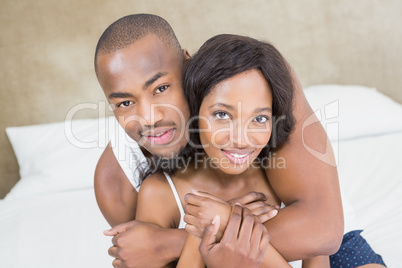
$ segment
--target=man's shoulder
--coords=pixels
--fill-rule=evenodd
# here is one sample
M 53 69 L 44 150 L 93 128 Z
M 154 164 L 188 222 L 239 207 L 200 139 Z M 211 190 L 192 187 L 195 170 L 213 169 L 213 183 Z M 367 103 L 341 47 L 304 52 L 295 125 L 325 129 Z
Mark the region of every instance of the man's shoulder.
M 111 146 L 110 147 L 110 143 L 105 149 L 100 158 L 98 161 L 95 171 L 95 183 L 99 182 L 104 183 L 108 181 L 113 180 L 115 184 L 118 180 L 118 178 L 124 179 L 128 180 L 125 174 L 117 160 Z
M 102 213 L 111 226 L 135 219 L 135 211 L 136 207 L 137 193 L 126 176 L 113 153 L 112 148 L 108 146 L 105 149 L 98 162 L 95 172 L 94 187 L 96 199 L 99 207 Z

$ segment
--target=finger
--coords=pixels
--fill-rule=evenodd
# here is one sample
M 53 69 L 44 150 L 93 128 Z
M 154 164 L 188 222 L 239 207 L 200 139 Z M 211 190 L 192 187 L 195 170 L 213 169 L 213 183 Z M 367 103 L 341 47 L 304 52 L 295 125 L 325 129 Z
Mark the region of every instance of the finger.
M 246 207 L 252 211 L 254 210 L 268 206 L 268 207 L 271 206 L 271 205 L 263 201 L 255 201 L 257 202 L 252 202 L 242 206 L 245 207 Z M 275 207 L 272 206 L 273 210 Z
M 264 204 L 264 205 L 256 207 L 255 207 L 252 209 L 250 209 L 250 206 L 250 205 L 245 206 L 251 210 L 252 214 L 256 216 L 261 215 L 273 210 L 278 210 L 275 207 L 267 204 Z
M 118 246 L 119 244 L 119 240 L 120 240 L 122 235 L 120 234 L 118 234 L 112 238 L 112 243 L 114 246 Z
M 225 203 L 226 203 L 225 201 L 213 195 L 203 191 L 193 190 L 192 189 L 192 193 L 198 196 L 208 198 L 218 202 Z
M 239 241 L 241 245 L 248 245 L 250 242 L 254 224 L 254 217 L 249 209 L 245 208 L 243 208 L 243 217 L 239 235 Z
M 237 202 L 243 205 L 258 201 L 265 201 L 269 198 L 263 193 L 253 191 L 249 193 L 239 197 L 226 201 L 230 204 L 233 204 Z
M 227 242 L 231 242 L 237 240 L 242 219 L 242 207 L 236 204 L 232 208 L 232 209 L 227 226 L 223 236 L 222 241 Z
M 211 224 L 206 227 L 204 232 L 202 238 L 199 249 L 202 254 L 203 254 L 210 250 L 216 243 L 216 238 L 220 225 L 220 219 L 219 215 L 216 215 L 212 221 Z
M 183 218 L 184 222 L 186 222 L 188 226 L 189 225 L 199 226 L 199 224 L 200 220 L 194 216 L 189 214 L 185 214 Z
M 114 236 L 118 234 L 126 231 L 132 227 L 136 224 L 136 221 L 131 221 L 129 222 L 120 224 L 115 226 L 108 230 L 105 230 L 103 233 L 108 236 Z
M 196 217 L 196 219 L 199 215 L 201 210 L 201 207 L 191 204 L 188 203 L 184 205 L 184 210 L 186 214 L 186 215 L 190 215 Z
M 265 228 L 260 222 L 256 221 L 255 220 L 254 225 L 252 231 L 250 243 L 251 243 L 251 248 L 250 248 L 252 256 L 256 256 L 259 254 L 260 250 L 260 245 L 263 233 L 264 228 Z
M 188 233 L 201 238 L 203 233 L 202 232 L 201 230 L 192 225 L 186 224 L 185 229 Z
M 185 202 L 194 206 L 200 206 L 204 197 L 197 195 L 193 193 L 187 193 L 184 197 Z
M 108 249 L 108 253 L 111 257 L 116 258 L 118 258 L 117 247 L 115 246 L 113 246 Z
M 261 253 L 265 254 L 269 245 L 270 237 L 269 233 L 265 227 L 264 225 L 263 227 L 263 231 L 260 242 L 260 249 L 259 249 Z
M 224 202 L 224 201 L 220 199 L 207 197 L 204 193 L 203 195 L 193 193 L 189 193 L 185 195 L 184 199 L 186 202 L 187 203 L 196 206 L 203 206 L 203 203 L 209 201 L 216 201 L 220 203 Z
M 201 230 L 201 233 L 203 233 L 206 226 L 209 225 L 212 220 L 213 219 L 208 220 L 200 219 L 191 215 L 187 214 L 185 214 L 183 218 L 186 223 L 190 225 L 192 225 L 197 228 Z
M 122 266 L 122 261 L 118 259 L 114 259 L 112 263 L 112 266 L 115 268 L 121 268 L 125 266 Z
M 263 223 L 268 221 L 269 220 L 273 218 L 278 214 L 278 210 L 274 209 L 275 210 L 272 210 L 266 213 L 259 215 L 258 216 L 259 221 Z

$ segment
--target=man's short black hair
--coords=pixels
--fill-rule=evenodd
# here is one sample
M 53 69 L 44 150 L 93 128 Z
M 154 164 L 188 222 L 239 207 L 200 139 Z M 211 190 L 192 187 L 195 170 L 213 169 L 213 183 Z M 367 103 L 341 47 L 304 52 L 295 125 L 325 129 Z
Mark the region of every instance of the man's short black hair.
M 170 47 L 176 51 L 178 57 L 184 57 L 178 40 L 173 30 L 167 21 L 157 15 L 147 14 L 133 14 L 121 18 L 113 23 L 104 31 L 97 44 L 95 54 L 95 72 L 97 69 L 97 59 L 99 54 L 109 54 L 125 48 L 133 44 L 142 38 L 150 34 L 155 34 L 162 40 L 167 47 Z

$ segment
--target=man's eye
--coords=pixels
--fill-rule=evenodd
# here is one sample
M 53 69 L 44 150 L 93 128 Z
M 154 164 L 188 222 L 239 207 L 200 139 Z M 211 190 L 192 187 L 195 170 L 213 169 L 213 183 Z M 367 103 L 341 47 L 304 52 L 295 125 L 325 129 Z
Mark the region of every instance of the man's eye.
M 225 112 L 217 112 L 216 114 L 215 112 L 215 117 L 219 119 L 229 119 L 229 115 Z
M 124 101 L 115 106 L 120 107 L 127 107 L 131 105 L 132 104 L 134 103 L 131 101 Z
M 256 117 L 255 117 L 254 121 L 258 122 L 259 123 L 264 123 L 268 121 L 269 119 L 265 116 L 258 116 Z
M 164 92 L 168 87 L 169 86 L 166 85 L 162 86 L 156 89 L 155 92 L 157 94 Z

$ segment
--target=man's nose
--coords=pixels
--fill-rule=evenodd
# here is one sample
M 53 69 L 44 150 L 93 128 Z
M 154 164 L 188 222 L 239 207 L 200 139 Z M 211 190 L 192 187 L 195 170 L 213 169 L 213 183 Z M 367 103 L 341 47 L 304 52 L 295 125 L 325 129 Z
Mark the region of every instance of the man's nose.
M 143 121 L 143 125 L 148 125 L 146 126 L 151 127 L 155 125 L 155 124 L 163 119 L 163 112 L 160 106 L 148 102 L 144 102 L 139 105 L 138 115 L 141 117 Z

